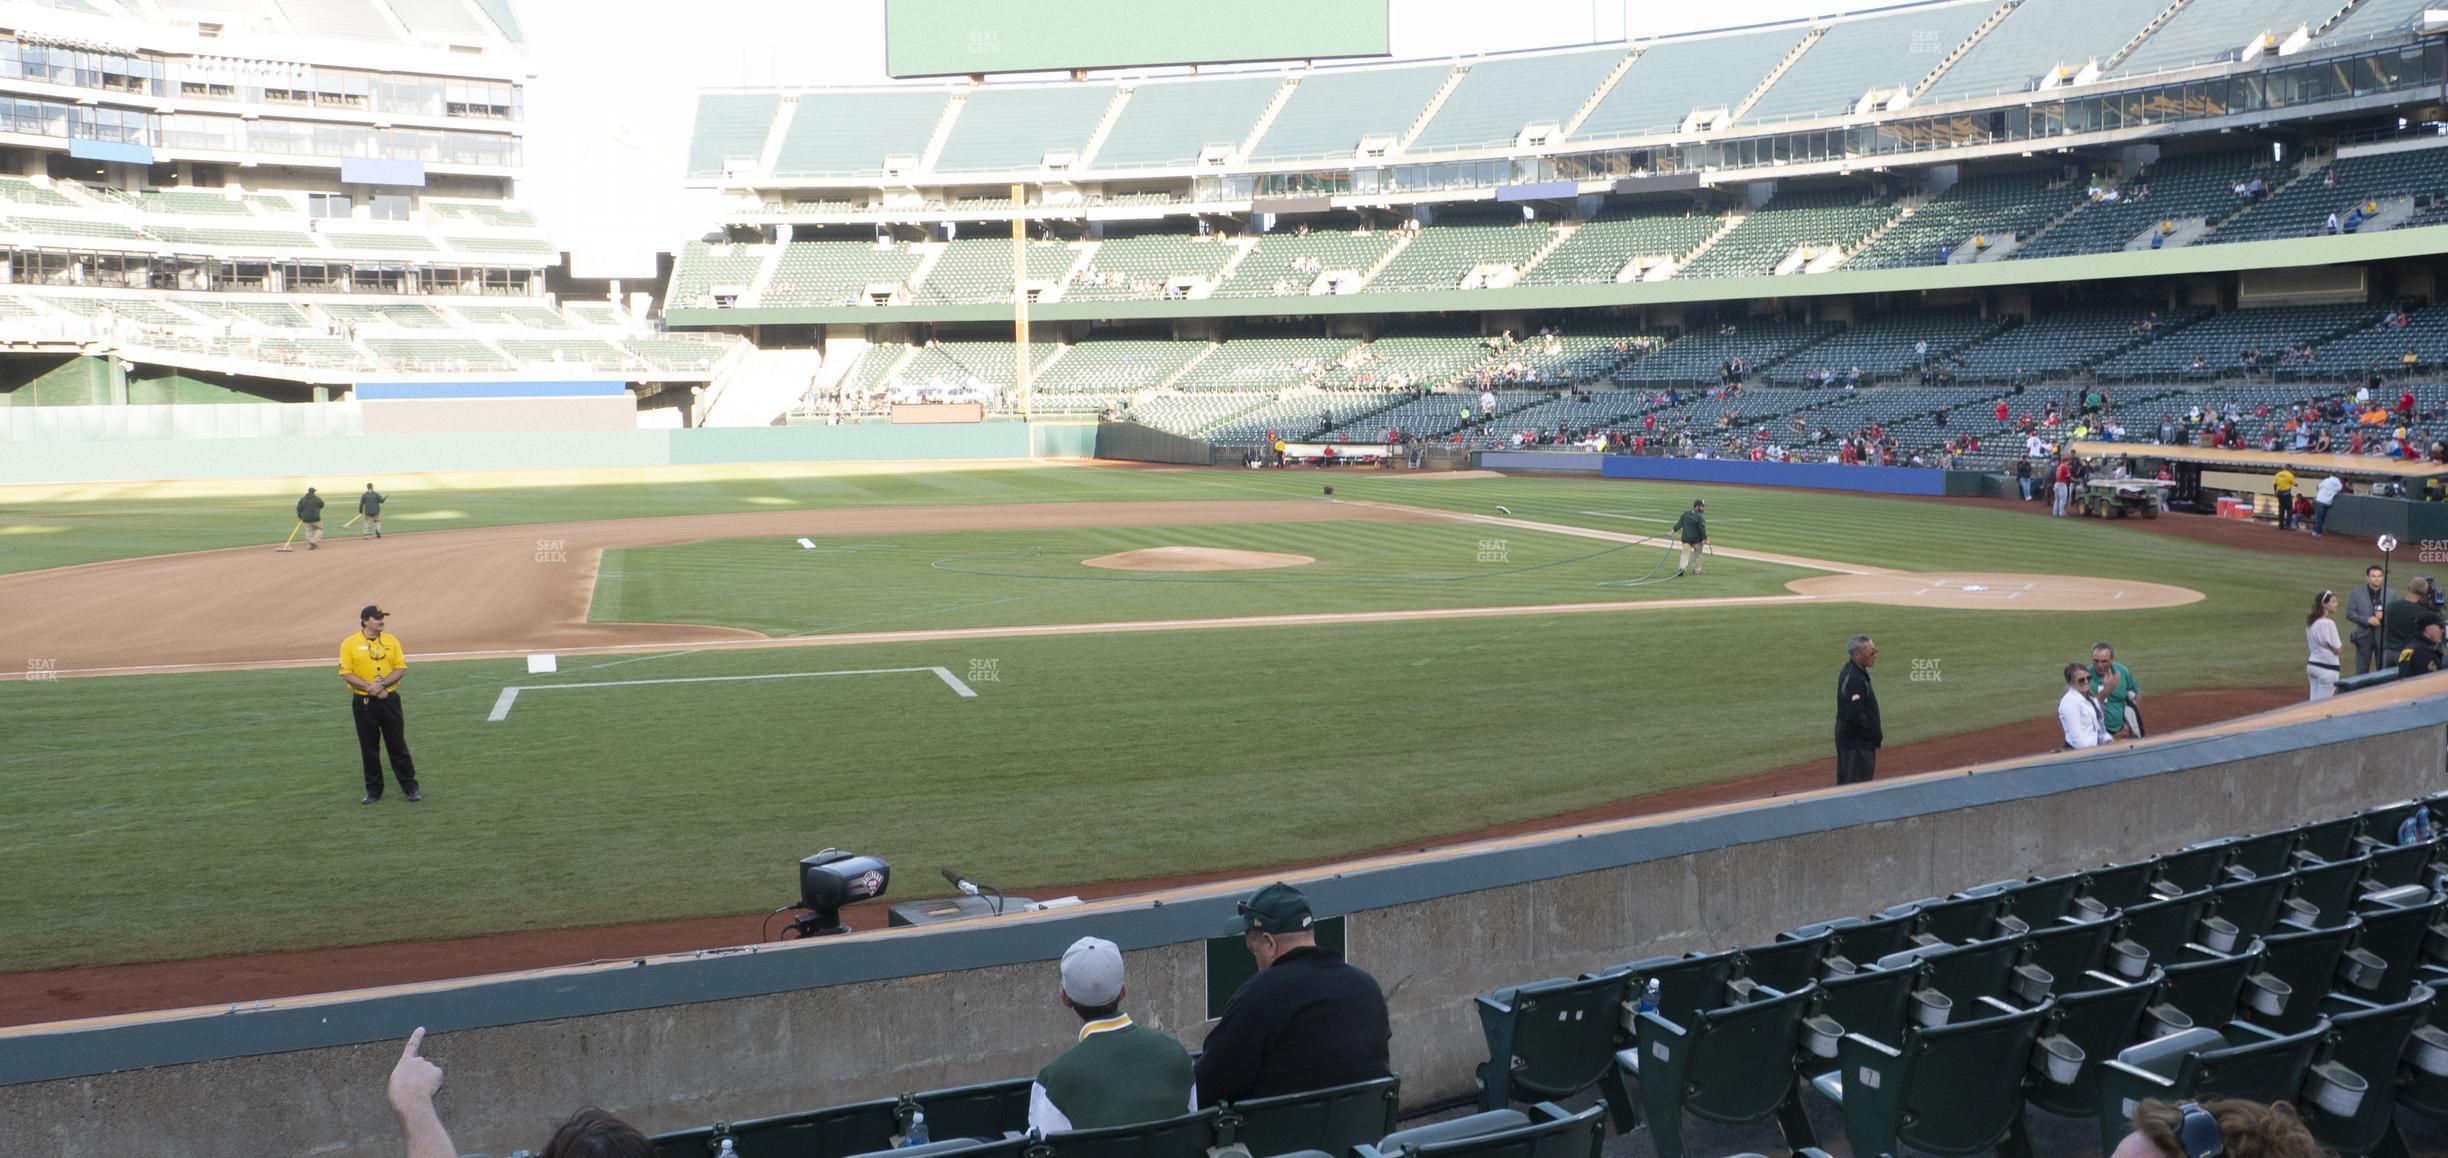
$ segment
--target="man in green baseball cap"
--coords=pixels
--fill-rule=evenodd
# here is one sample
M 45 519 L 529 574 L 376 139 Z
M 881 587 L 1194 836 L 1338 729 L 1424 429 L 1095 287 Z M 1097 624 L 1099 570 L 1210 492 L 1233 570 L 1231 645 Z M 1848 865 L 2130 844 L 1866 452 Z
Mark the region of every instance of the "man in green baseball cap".
M 1316 947 L 1311 904 L 1298 889 L 1278 881 L 1239 903 L 1226 933 L 1241 935 L 1260 971 L 1236 991 L 1198 1058 L 1194 1088 L 1201 1105 L 1322 1089 L 1390 1075 L 1390 1024 L 1383 991 L 1371 975 L 1347 963 L 1338 952 Z

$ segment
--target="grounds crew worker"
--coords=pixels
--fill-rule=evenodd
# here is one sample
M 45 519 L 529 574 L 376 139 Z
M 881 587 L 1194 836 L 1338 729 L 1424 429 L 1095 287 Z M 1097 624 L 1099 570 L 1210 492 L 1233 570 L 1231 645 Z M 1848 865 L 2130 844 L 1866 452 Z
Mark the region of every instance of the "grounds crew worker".
M 360 537 L 367 539 L 380 539 L 381 531 L 379 514 L 386 497 L 374 490 L 373 485 L 369 482 L 357 502 L 357 509 L 364 519 L 364 527 Z
M 1705 521 L 1705 500 L 1695 500 L 1691 509 L 1682 515 L 1671 529 L 1680 535 L 1682 544 L 1677 576 L 1681 577 L 1688 571 L 1695 574 L 1700 572 L 1708 539 Z
M 2294 526 L 2293 504 L 2296 479 L 2291 469 L 2282 467 L 2273 478 L 2273 489 L 2278 510 L 2278 527 L 2282 530 L 2291 530 Z
M 324 502 L 312 486 L 296 504 L 296 517 L 307 529 L 307 543 L 310 550 L 316 549 L 322 535 L 321 521 Z
M 376 744 L 387 747 L 393 772 L 410 803 L 421 799 L 414 768 L 404 735 L 404 714 L 400 696 L 394 690 L 405 674 L 406 660 L 400 642 L 382 627 L 388 613 L 373 604 L 360 609 L 360 630 L 349 634 L 339 643 L 339 675 L 352 691 L 352 712 L 360 747 L 366 792 L 362 805 L 380 801 L 384 790 L 383 771 Z

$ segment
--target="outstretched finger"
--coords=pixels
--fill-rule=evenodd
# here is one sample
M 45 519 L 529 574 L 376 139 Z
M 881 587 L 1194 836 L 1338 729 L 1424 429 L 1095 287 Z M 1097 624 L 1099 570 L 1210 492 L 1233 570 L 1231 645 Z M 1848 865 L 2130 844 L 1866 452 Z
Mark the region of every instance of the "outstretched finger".
M 419 1048 L 426 1032 L 424 1027 L 419 1026 L 413 1032 L 405 1044 L 401 1058 L 405 1060 L 419 1056 Z

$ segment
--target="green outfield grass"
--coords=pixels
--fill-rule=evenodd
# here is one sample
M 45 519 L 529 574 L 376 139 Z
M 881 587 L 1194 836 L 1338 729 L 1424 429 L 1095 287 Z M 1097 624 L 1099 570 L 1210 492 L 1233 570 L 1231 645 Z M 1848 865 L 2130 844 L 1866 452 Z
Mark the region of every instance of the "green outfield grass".
M 2151 693 L 2184 688 L 2287 685 L 2300 679 L 2302 609 L 2313 590 L 2352 582 L 2351 563 L 2221 548 L 2120 526 L 1985 508 L 1835 495 L 1550 479 L 1398 481 L 1330 475 L 1339 495 L 1643 532 L 1705 492 L 1720 544 L 1891 566 L 2071 573 L 2181 583 L 2209 596 L 2189 607 L 2098 615 L 1789 605 L 1365 625 L 966 641 L 960 643 L 581 657 L 558 677 L 527 677 L 511 662 L 421 663 L 406 690 L 428 802 L 359 808 L 354 737 L 334 681 L 322 669 L 0 683 L 0 786 L 0 971 L 760 911 L 792 898 L 791 861 L 828 844 L 884 855 L 903 870 L 896 898 L 941 893 L 929 870 L 953 862 L 1005 885 L 1038 889 L 1116 878 L 1249 868 L 1376 847 L 1779 767 L 1825 754 L 1842 639 L 1859 630 L 1879 636 L 1890 742 L 1907 743 L 2050 714 L 2060 665 L 2109 637 Z M 1477 571 L 1476 540 L 1503 537 L 1517 558 L 1572 556 L 1604 545 L 1508 529 L 1426 527 L 1383 550 L 1344 550 L 1387 525 L 1307 525 L 895 536 L 897 551 L 826 554 L 746 541 L 672 549 L 646 585 L 619 571 L 621 614 L 792 630 L 995 621 L 1007 609 L 946 604 L 1028 590 L 1010 619 L 1277 609 L 1296 599 L 1396 607 L 1460 604 L 1484 581 L 1416 582 Z M 933 561 L 1025 541 L 1040 551 L 1025 567 L 1195 535 L 1265 550 L 1305 535 L 1346 578 L 1414 581 L 1290 586 L 1121 584 L 940 572 Z M 858 480 L 854 503 L 1082 499 L 1283 497 L 1315 493 L 1321 476 L 1056 470 Z M 972 701 L 923 676 L 812 678 L 527 693 L 503 723 L 484 718 L 504 685 L 940 665 L 977 680 Z M 1778 570 L 1713 564 L 1709 577 L 1602 596 L 1753 593 Z M 495 520 L 572 518 L 554 493 L 502 495 Z M 1501 601 L 1532 601 L 1565 585 L 1564 565 L 1522 575 Z M 183 516 L 172 506 L 126 517 L 124 550 Z M 656 514 L 738 501 L 728 493 L 656 497 Z M 927 610 L 910 622 L 874 622 L 922 596 Z M 945 588 L 913 589 L 904 555 Z
M 595 620 L 709 623 L 783 635 L 947 627 L 1634 600 L 1706 596 L 1785 594 L 1784 582 L 1821 572 L 1723 557 L 1709 561 L 1703 579 L 1674 582 L 1676 558 L 1660 548 L 1507 528 L 1444 523 L 1314 522 L 865 536 L 804 550 L 791 538 L 748 539 L 607 551 L 590 614 Z M 1317 561 L 1296 567 L 1240 572 L 1147 573 L 1090 568 L 1082 560 L 1167 545 L 1306 555 Z

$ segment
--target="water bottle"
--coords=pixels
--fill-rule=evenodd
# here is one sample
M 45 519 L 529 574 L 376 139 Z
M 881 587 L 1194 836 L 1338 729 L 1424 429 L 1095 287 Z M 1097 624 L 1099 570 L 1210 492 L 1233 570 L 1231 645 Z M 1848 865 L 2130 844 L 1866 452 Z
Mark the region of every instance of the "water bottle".
M 1643 994 L 1636 1005 L 1636 1013 L 1653 1013 L 1659 1008 L 1660 983 L 1656 978 L 1647 980 Z
M 736 1158 L 736 1152 L 734 1140 L 729 1137 L 725 1137 L 720 1140 L 719 1148 L 716 1158 Z
M 913 1113 L 912 1120 L 903 1144 L 904 1148 L 924 1145 L 929 1143 L 930 1137 L 925 1115 L 922 1109 Z

